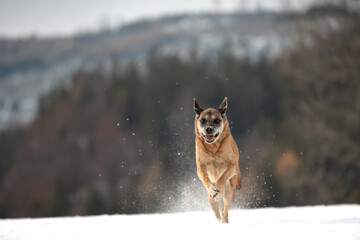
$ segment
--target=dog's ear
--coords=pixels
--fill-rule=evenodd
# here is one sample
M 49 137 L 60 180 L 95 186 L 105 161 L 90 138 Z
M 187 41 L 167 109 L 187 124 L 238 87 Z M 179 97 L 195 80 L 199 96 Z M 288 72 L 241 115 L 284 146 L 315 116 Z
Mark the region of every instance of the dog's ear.
M 194 110 L 196 114 L 196 118 L 197 118 L 199 117 L 201 113 L 204 109 L 200 107 L 201 106 L 197 103 L 196 98 L 194 98 L 193 103 Z
M 219 111 L 224 118 L 226 115 L 226 113 L 228 105 L 227 101 L 227 97 L 225 97 L 223 101 L 219 107 L 218 108 Z

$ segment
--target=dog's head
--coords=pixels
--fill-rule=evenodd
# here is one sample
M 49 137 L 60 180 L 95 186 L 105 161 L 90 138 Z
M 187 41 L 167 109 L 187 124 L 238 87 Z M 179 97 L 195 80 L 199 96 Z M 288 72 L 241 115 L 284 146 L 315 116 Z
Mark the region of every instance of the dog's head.
M 220 134 L 223 132 L 227 120 L 226 116 L 226 112 L 228 104 L 227 103 L 227 98 L 225 97 L 222 103 L 217 109 L 213 108 L 204 109 L 203 110 L 194 98 L 194 110 L 196 114 L 195 121 L 195 125 L 198 130 L 198 132 L 207 144 L 211 144 L 215 142 Z

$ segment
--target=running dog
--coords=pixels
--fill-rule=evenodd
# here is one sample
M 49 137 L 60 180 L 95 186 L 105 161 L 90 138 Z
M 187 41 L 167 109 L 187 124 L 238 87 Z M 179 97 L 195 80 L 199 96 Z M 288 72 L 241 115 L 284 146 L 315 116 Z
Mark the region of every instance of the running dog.
M 228 105 L 226 96 L 218 109 L 212 108 L 202 109 L 194 97 L 195 125 L 195 134 L 197 175 L 202 182 L 206 189 L 208 201 L 218 220 L 228 224 L 228 210 L 234 199 L 236 187 L 241 187 L 241 173 L 238 165 L 239 155 L 239 151 L 230 131 L 229 124 L 226 115 Z M 220 216 L 219 207 L 219 201 L 223 199 L 223 206 Z

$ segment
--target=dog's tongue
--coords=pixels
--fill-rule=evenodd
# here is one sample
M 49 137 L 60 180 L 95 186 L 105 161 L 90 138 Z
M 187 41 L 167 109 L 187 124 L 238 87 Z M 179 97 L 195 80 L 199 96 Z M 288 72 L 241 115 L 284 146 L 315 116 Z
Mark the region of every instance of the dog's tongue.
M 214 141 L 215 137 L 215 135 L 207 134 L 205 136 L 207 142 L 211 142 Z

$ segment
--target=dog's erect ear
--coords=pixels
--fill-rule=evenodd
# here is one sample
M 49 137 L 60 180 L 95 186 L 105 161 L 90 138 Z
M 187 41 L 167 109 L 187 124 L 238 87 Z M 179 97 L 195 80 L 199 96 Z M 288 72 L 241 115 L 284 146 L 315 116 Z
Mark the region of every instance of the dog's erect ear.
M 223 117 L 225 116 L 228 105 L 227 101 L 227 97 L 225 97 L 223 101 L 219 107 L 218 108 L 219 111 Z
M 196 98 L 194 98 L 193 103 L 194 110 L 196 114 L 196 118 L 200 116 L 201 113 L 204 109 L 200 107 L 201 106 L 197 103 Z

